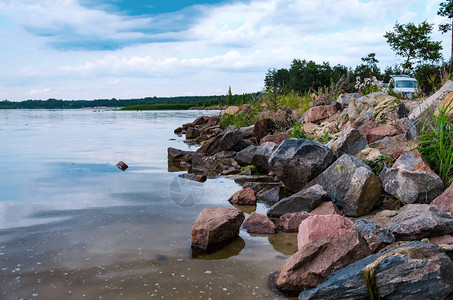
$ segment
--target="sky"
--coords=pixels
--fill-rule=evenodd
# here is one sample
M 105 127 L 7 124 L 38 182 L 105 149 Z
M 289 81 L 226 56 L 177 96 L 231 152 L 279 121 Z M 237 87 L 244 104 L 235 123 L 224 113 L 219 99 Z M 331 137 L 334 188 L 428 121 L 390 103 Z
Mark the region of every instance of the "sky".
M 169 96 L 216 95 L 226 94 L 230 85 L 234 94 L 262 91 L 265 74 L 269 68 L 288 68 L 294 58 L 326 62 L 354 67 L 361 63 L 361 57 L 374 52 L 381 68 L 401 62 L 389 47 L 383 35 L 392 29 L 395 23 L 419 23 L 426 20 L 434 25 L 433 40 L 442 41 L 444 58 L 449 59 L 451 35 L 439 33 L 436 26 L 446 20 L 436 14 L 440 1 L 420 0 L 256 0 L 250 1 L 232 0 L 51 0 L 0 0 L 0 100 L 20 101 L 30 99 L 116 99 Z

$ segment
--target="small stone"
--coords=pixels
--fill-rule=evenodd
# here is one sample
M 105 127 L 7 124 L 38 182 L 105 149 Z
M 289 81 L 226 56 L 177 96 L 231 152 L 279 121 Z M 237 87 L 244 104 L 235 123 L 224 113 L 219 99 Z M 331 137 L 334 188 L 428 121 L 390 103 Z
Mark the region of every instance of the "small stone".
M 122 171 L 125 171 L 128 167 L 128 165 L 122 161 L 121 161 L 119 162 L 118 162 L 116 166 L 118 166 L 116 167 Z

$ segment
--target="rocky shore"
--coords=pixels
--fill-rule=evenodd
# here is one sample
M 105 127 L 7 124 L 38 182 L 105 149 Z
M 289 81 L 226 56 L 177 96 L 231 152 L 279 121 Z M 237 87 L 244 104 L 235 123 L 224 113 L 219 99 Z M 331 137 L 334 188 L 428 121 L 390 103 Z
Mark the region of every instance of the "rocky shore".
M 398 99 L 382 93 L 341 95 L 333 104 L 312 107 L 300 117 L 287 108 L 278 114 L 283 119 L 263 118 L 250 127 L 221 129 L 218 116 L 201 116 L 192 122 L 176 129 L 174 134 L 184 134 L 188 143 L 201 145 L 196 152 L 168 148 L 168 164 L 189 171 L 180 177 L 203 182 L 214 176 L 226 176 L 232 178 L 244 188 L 227 199 L 236 208 L 209 208 L 202 211 L 192 227 L 192 247 L 198 251 L 216 251 L 236 238 L 241 226 L 250 233 L 272 235 L 282 232 L 297 232 L 297 251 L 271 277 L 276 288 L 284 294 L 305 299 L 446 299 L 453 297 L 453 230 L 453 185 L 447 188 L 439 176 L 433 171 L 417 149 L 417 133 L 431 112 L 453 97 L 453 81 L 448 81 L 438 92 L 422 102 Z M 258 200 L 270 204 L 266 215 L 254 213 L 245 219 L 246 207 L 256 205 Z M 291 128 L 280 125 L 300 122 L 308 138 L 291 138 Z M 249 110 L 247 105 L 228 107 L 222 114 L 236 115 Z

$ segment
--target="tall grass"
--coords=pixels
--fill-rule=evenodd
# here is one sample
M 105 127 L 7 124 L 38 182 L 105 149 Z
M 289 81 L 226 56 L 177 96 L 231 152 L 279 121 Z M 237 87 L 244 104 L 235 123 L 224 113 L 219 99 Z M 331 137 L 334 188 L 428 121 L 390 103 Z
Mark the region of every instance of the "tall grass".
M 452 148 L 453 138 L 453 128 L 450 115 L 453 113 L 453 99 L 447 103 L 437 106 L 437 110 L 429 109 L 431 120 L 422 119 L 423 124 L 418 137 L 419 142 L 418 149 L 425 158 L 431 167 L 441 178 L 444 184 L 448 186 L 451 182 L 453 177 L 453 152 Z
M 300 109 L 302 113 L 306 111 L 310 108 L 310 104 L 312 100 L 308 92 L 301 96 L 294 91 L 290 91 L 289 93 L 285 95 L 279 96 L 278 101 L 280 108 Z

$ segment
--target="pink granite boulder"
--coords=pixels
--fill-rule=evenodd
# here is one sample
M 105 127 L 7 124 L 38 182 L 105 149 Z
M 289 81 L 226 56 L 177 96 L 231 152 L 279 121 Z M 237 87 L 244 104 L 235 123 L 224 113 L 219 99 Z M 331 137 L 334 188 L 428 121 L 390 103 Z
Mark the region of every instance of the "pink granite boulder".
M 310 123 L 318 121 L 329 117 L 333 115 L 337 112 L 337 107 L 334 105 L 322 105 L 324 106 L 319 106 L 313 107 L 306 111 L 304 115 L 304 122 L 306 123 Z
M 386 137 L 394 136 L 398 134 L 398 131 L 395 126 L 388 124 L 386 124 L 370 129 L 366 136 L 368 143 L 372 143 L 376 141 L 380 140 Z
M 431 205 L 436 206 L 451 214 L 453 213 L 453 184 L 451 184 L 442 194 L 433 200 L 430 204 Z
M 298 238 L 298 249 L 300 249 L 306 244 L 314 240 L 326 237 L 332 237 L 337 238 L 341 236 L 354 226 L 353 222 L 347 218 L 336 214 L 330 215 L 314 215 L 306 219 L 301 223 L 299 227 Z

